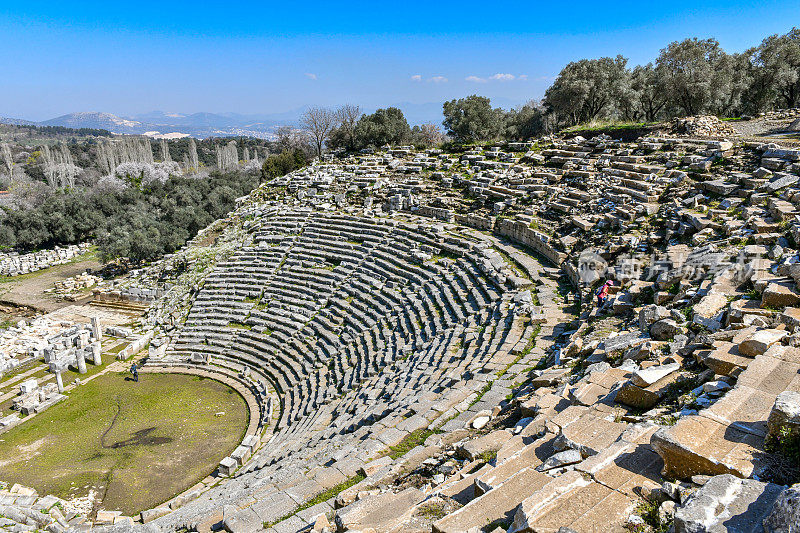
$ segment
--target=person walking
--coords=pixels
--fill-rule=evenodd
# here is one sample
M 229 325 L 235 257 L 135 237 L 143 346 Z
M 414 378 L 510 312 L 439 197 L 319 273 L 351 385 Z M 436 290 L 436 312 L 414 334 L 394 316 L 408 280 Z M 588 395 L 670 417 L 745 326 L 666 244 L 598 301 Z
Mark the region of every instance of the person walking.
M 597 299 L 597 304 L 598 308 L 602 309 L 608 300 L 609 294 L 609 288 L 615 284 L 612 280 L 608 280 L 600 287 L 596 293 Z
M 137 366 L 135 362 L 133 362 L 130 371 L 132 373 L 134 382 L 138 382 L 139 381 L 138 376 L 138 370 Z

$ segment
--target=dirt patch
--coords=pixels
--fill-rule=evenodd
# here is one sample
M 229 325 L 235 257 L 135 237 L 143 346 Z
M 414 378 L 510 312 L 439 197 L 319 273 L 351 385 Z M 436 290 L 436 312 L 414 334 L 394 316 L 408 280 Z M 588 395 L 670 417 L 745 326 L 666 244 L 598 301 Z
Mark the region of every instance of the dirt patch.
M 103 265 L 90 254 L 87 254 L 86 259 L 81 259 L 74 262 L 56 266 L 33 273 L 11 278 L 0 278 L 0 302 L 7 306 L 22 307 L 48 312 L 73 304 L 73 302 L 61 301 L 51 294 L 45 293 L 45 289 L 52 289 L 55 282 L 78 275 L 84 272 L 96 270 Z

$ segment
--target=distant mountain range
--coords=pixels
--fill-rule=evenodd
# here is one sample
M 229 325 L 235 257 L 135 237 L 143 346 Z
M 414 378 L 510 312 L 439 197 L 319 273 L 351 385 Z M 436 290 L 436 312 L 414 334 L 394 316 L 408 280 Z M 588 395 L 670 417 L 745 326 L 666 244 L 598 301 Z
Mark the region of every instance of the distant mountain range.
M 275 128 L 293 121 L 271 119 L 267 117 L 259 117 L 230 114 L 197 113 L 188 115 L 155 111 L 146 114 L 124 117 L 109 113 L 99 112 L 83 112 L 71 113 L 47 120 L 38 122 L 14 118 L 0 117 L 0 123 L 16 125 L 47 126 L 60 126 L 78 129 L 85 128 L 104 129 L 116 134 L 145 135 L 158 138 L 176 138 L 190 136 L 197 138 L 235 136 L 246 136 L 262 138 L 274 137 Z
M 19 125 L 48 126 L 62 126 L 72 128 L 88 128 L 105 129 L 116 134 L 146 135 L 158 138 L 162 137 L 169 138 L 188 136 L 199 138 L 233 136 L 246 136 L 262 138 L 272 138 L 278 126 L 297 125 L 304 109 L 300 108 L 282 113 L 245 115 L 233 113 L 212 113 L 202 112 L 190 114 L 172 113 L 157 111 L 125 117 L 103 112 L 83 112 L 71 113 L 48 120 L 37 122 L 20 119 L 0 117 L 0 123 Z M 429 123 L 441 125 L 442 117 L 442 103 L 432 103 L 414 104 L 406 102 L 392 105 L 398 107 L 403 111 L 410 125 Z M 511 107 L 517 104 L 503 100 L 492 103 L 506 107 Z M 374 112 L 375 108 L 364 108 L 365 113 Z

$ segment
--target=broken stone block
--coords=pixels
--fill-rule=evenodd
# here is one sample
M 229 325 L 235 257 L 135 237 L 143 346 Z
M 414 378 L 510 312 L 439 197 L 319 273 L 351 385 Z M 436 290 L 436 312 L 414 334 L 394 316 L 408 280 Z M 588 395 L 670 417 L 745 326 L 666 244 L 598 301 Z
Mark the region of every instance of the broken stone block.
M 368 496 L 344 508 L 337 510 L 335 518 L 338 531 L 353 530 L 357 531 L 372 530 L 391 530 L 398 526 L 412 515 L 415 505 L 425 499 L 424 493 L 418 489 L 412 487 L 397 493 L 389 491 Z
M 763 521 L 763 525 L 764 531 L 773 532 L 786 532 L 793 533 L 800 528 L 800 482 L 785 490 L 780 494 L 766 518 Z
M 681 332 L 681 328 L 674 319 L 667 319 L 659 320 L 652 325 L 650 329 L 650 333 L 653 339 L 658 340 L 669 340 L 673 338 Z
M 604 348 L 607 353 L 610 353 L 619 350 L 625 350 L 631 347 L 639 345 L 651 339 L 648 335 L 637 332 L 630 332 L 628 333 L 623 333 L 614 337 L 608 338 L 604 341 Z
M 764 354 L 757 356 L 739 376 L 736 386 L 711 406 L 693 415 L 681 417 L 676 425 L 658 430 L 651 438 L 651 445 L 664 459 L 664 476 L 688 479 L 697 474 L 712 475 L 730 473 L 740 477 L 748 477 L 762 475 L 766 466 L 764 458 L 764 439 L 767 433 L 767 419 L 778 395 L 785 390 L 800 390 L 800 349 L 781 345 L 774 345 Z
M 651 385 L 680 369 L 680 363 L 670 363 L 665 365 L 653 366 L 634 372 L 631 378 L 632 383 L 640 387 L 646 387 Z
M 663 319 L 669 318 L 670 314 L 668 310 L 665 307 L 651 304 L 642 308 L 639 313 L 639 326 L 641 331 L 647 332 L 652 324 Z
M 768 350 L 770 346 L 779 342 L 789 334 L 785 330 L 766 329 L 757 331 L 740 343 L 738 347 L 739 353 L 746 356 L 753 357 L 764 353 Z
M 760 533 L 763 529 L 762 522 L 772 509 L 773 505 L 783 490 L 782 486 L 749 479 L 741 479 L 730 474 L 724 474 L 713 477 L 684 505 L 677 508 L 674 519 L 675 533 L 714 532 L 732 531 Z
M 782 282 L 770 282 L 766 287 L 762 293 L 762 299 L 761 304 L 763 308 L 779 308 L 800 305 L 800 296 L 793 287 L 794 283 Z
M 780 316 L 781 322 L 795 329 L 800 323 L 800 308 L 792 307 L 784 309 Z
M 783 391 L 777 397 L 769 415 L 767 423 L 769 437 L 775 439 L 786 438 L 781 435 L 782 431 L 787 431 L 796 438 L 800 433 L 800 392 L 790 391 Z
M 470 460 L 474 460 L 481 456 L 484 452 L 496 452 L 512 437 L 512 433 L 505 430 L 498 430 L 474 439 L 470 439 L 456 448 L 456 456 Z
M 544 463 L 535 468 L 537 471 L 544 472 L 560 467 L 578 463 L 583 460 L 583 456 L 579 450 L 569 449 L 557 453 L 548 458 Z
M 660 379 L 647 386 L 639 386 L 630 381 L 621 387 L 616 396 L 615 401 L 622 404 L 642 410 L 647 410 L 653 408 L 667 393 L 670 385 L 680 375 L 674 372 L 671 372 Z
M 559 428 L 557 436 L 554 441 L 553 446 L 556 451 L 562 451 L 572 449 L 580 451 L 583 457 L 593 456 L 613 443 L 626 429 L 626 424 L 615 422 L 596 416 L 587 408 L 582 406 L 571 406 L 551 419 L 552 424 Z
M 718 292 L 711 292 L 705 296 L 694 306 L 693 310 L 694 314 L 692 319 L 693 323 L 700 325 L 711 331 L 715 331 L 721 328 L 721 311 L 727 306 L 728 302 L 726 295 Z
M 744 356 L 739 353 L 738 345 L 730 342 L 718 341 L 714 343 L 714 350 L 700 350 L 694 353 L 696 360 L 719 375 L 731 376 L 744 369 L 750 364 L 752 358 Z

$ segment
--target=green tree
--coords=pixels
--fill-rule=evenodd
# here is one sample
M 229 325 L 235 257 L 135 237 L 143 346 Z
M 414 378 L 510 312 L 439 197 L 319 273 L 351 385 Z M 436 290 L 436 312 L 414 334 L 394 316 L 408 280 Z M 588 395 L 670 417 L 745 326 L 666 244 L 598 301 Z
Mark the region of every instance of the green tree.
M 443 103 L 443 113 L 445 118 L 443 123 L 447 131 L 456 141 L 464 143 L 489 141 L 498 138 L 503 131 L 505 114 L 501 109 L 492 109 L 490 98 L 474 95 L 464 98 L 456 99 Z
M 709 111 L 722 97 L 721 93 L 726 87 L 723 79 L 724 73 L 719 72 L 725 53 L 715 39 L 700 40 L 695 38 L 670 43 L 666 48 L 662 49 L 656 61 L 656 71 L 671 105 L 681 114 L 689 116 Z
M 505 138 L 509 140 L 519 140 L 524 141 L 543 134 L 547 128 L 547 120 L 546 111 L 541 104 L 535 101 L 530 101 L 523 106 L 509 111 L 506 115 L 506 123 Z
M 626 65 L 627 59 L 619 55 L 614 58 L 585 59 L 567 64 L 561 71 L 554 82 L 546 91 L 544 101 L 545 106 L 556 114 L 561 122 L 571 125 L 591 121 L 600 117 L 610 117 L 617 113 L 615 105 L 628 80 Z
M 775 34 L 765 38 L 759 46 L 746 51 L 747 61 L 750 67 L 751 81 L 747 91 L 747 101 L 750 106 L 750 111 L 755 112 L 778 108 L 791 108 L 800 106 L 800 29 L 794 27 L 786 35 Z
M 269 155 L 262 165 L 262 173 L 265 179 L 270 179 L 285 175 L 306 165 L 307 161 L 305 154 L 302 150 L 297 149 L 283 151 L 279 154 Z
M 378 147 L 385 145 L 397 145 L 409 142 L 411 137 L 411 129 L 401 110 L 394 107 L 379 109 L 372 114 L 362 116 L 358 121 L 355 127 L 355 143 L 357 148 Z

